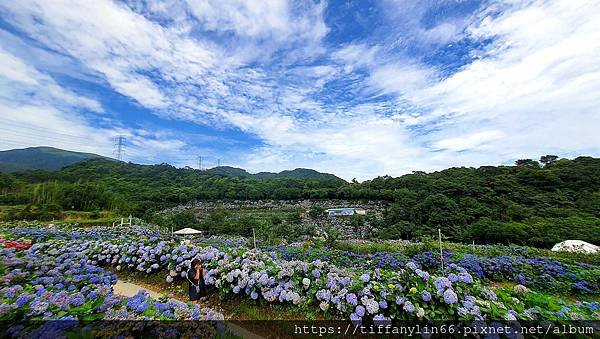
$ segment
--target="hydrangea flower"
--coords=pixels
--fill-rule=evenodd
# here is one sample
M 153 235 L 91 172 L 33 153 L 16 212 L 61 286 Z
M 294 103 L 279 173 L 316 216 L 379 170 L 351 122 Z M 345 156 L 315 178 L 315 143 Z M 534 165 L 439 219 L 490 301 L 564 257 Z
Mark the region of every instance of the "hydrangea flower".
M 454 304 L 458 302 L 458 297 L 455 292 L 451 289 L 447 289 L 443 294 L 444 302 L 448 304 Z
M 352 293 L 348 293 L 346 296 L 346 301 L 350 304 L 356 306 L 358 304 L 358 300 L 356 294 Z
M 303 286 L 307 289 L 309 288 L 310 284 L 310 279 L 306 278 L 303 278 L 302 281 Z
M 361 305 L 357 305 L 359 306 L 356 306 L 355 312 L 358 316 L 362 318 L 363 316 L 364 318 L 365 312 L 365 308 Z
M 408 262 L 405 264 L 405 268 L 406 267 L 411 270 L 414 271 L 417 269 L 417 265 L 413 262 Z
M 431 300 L 432 296 L 431 295 L 428 291 L 424 290 L 423 292 L 422 290 L 421 296 L 422 300 L 426 302 L 432 301 Z

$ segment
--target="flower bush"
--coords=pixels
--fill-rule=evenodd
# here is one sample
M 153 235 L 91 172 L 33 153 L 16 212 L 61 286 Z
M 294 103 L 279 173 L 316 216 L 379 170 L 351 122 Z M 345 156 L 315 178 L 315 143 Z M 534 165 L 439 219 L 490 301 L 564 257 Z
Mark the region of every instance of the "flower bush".
M 490 289 L 482 280 L 488 277 L 479 275 L 475 259 L 445 254 L 452 259 L 443 274 L 435 267 L 433 254 L 426 252 L 409 259 L 397 253 L 342 258 L 340 252 L 293 250 L 299 255 L 319 255 L 308 260 L 300 260 L 285 256 L 291 253 L 278 249 L 250 250 L 238 241 L 230 243 L 224 239 L 181 245 L 169 240 L 167 234 L 143 228 L 42 229 L 54 235 L 49 237 L 33 226 L 5 231 L 16 237 L 35 238 L 37 242 L 20 257 L 12 250 L 4 249 L 3 260 L 20 262 L 2 274 L 10 279 L 2 288 L 3 305 L 0 314 L 7 317 L 51 317 L 74 316 L 82 318 L 99 316 L 108 319 L 190 319 L 219 317 L 214 312 L 187 308 L 174 302 L 163 303 L 152 300 L 143 294 L 127 299 L 120 298 L 109 291 L 115 277 L 100 266 L 123 270 L 162 274 L 168 283 L 182 283 L 192 258 L 200 258 L 206 270 L 205 283 L 216 288 L 223 297 L 248 298 L 262 303 L 313 306 L 334 317 L 360 322 L 403 320 L 455 320 L 568 319 L 598 319 L 599 313 L 595 303 L 565 304 L 549 313 L 538 306 L 544 301 L 536 300 L 536 292 L 525 289 L 512 290 Z M 511 266 L 524 268 L 510 261 L 496 263 L 499 270 L 512 272 Z M 354 258 L 363 258 L 367 265 L 342 265 Z M 541 261 L 525 261 L 525 265 L 546 265 Z M 549 267 L 548 272 L 561 273 L 560 267 Z M 372 268 L 372 261 L 390 263 Z M 38 284 L 44 289 L 38 296 Z
M 100 240 L 85 240 L 78 236 L 73 240 L 64 240 L 64 236 L 53 240 L 35 231 L 35 238 L 50 240 L 33 244 L 30 248 L 21 250 L 14 247 L 0 248 L 0 320 L 16 323 L 8 330 L 15 336 L 37 337 L 41 334 L 48 337 L 49 333 L 59 334 L 68 330 L 69 326 L 54 328 L 43 324 L 38 328 L 32 323 L 20 324 L 21 320 L 209 320 L 223 320 L 222 315 L 209 309 L 187 304 L 174 300 L 161 301 L 153 299 L 143 290 L 133 297 L 127 298 L 115 294 L 112 288 L 118 277 L 99 266 L 103 264 L 116 264 L 115 253 L 124 253 L 123 259 L 136 257 L 134 266 L 125 265 L 130 269 L 138 269 L 140 264 L 137 259 L 145 256 L 140 252 L 148 253 L 147 257 L 148 263 L 143 262 L 143 269 L 152 267 L 150 253 L 160 252 L 160 243 L 154 240 L 152 248 L 136 246 L 132 249 L 122 244 L 113 244 Z M 207 325 L 202 327 L 203 334 L 212 335 L 216 330 L 215 325 Z M 19 230 L 19 236 L 30 235 L 29 231 Z M 67 326 L 69 322 L 60 322 Z M 115 241 L 123 241 L 117 237 Z
M 447 263 L 454 263 L 466 269 L 468 273 L 480 279 L 492 281 L 509 281 L 529 286 L 533 286 L 546 291 L 562 293 L 595 294 L 600 294 L 600 266 L 582 263 L 567 263 L 547 258 L 524 258 L 522 251 L 511 249 L 511 256 L 503 255 L 487 257 L 479 255 L 457 253 L 453 251 L 444 251 L 443 255 Z M 416 254 L 411 257 L 401 253 L 389 252 L 376 252 L 372 254 L 361 254 L 353 252 L 305 248 L 298 246 L 269 248 L 285 260 L 322 260 L 331 262 L 341 267 L 359 268 L 366 270 L 379 268 L 393 270 L 404 266 L 407 262 L 411 261 L 432 272 L 441 273 L 441 266 L 438 253 L 426 252 Z
M 11 248 L 13 248 L 17 250 L 25 250 L 31 247 L 31 243 L 27 241 L 11 241 L 3 239 L 0 238 L 0 247 Z

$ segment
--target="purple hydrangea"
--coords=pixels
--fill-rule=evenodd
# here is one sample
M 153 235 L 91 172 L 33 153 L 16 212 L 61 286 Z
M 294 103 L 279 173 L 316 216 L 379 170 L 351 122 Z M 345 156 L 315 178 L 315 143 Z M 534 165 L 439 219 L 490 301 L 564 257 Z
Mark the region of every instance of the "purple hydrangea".
M 358 304 L 358 300 L 356 294 L 352 293 L 348 293 L 346 296 L 346 301 L 350 304 L 356 306 Z
M 405 266 L 411 270 L 414 271 L 417 269 L 417 265 L 413 262 L 407 262 Z
M 362 318 L 365 314 L 365 308 L 361 305 L 357 305 L 359 306 L 356 306 L 355 312 L 358 316 Z
M 458 302 L 458 298 L 456 294 L 453 290 L 449 289 L 448 289 L 444 292 L 443 296 L 445 303 L 449 304 L 453 304 Z
M 83 305 L 85 303 L 85 299 L 84 295 L 80 292 L 73 294 L 70 301 L 71 305 L 75 306 L 76 307 Z
M 450 288 L 452 287 L 452 283 L 451 282 L 448 278 L 444 277 L 438 277 L 434 283 L 435 286 L 438 291 L 439 292 L 443 292 L 446 288 Z
M 421 294 L 421 297 L 423 301 L 427 302 L 431 301 L 432 296 L 431 295 L 428 291 L 424 290 Z
M 21 307 L 28 303 L 33 297 L 31 294 L 23 294 L 19 296 L 15 302 L 15 304 L 17 307 Z

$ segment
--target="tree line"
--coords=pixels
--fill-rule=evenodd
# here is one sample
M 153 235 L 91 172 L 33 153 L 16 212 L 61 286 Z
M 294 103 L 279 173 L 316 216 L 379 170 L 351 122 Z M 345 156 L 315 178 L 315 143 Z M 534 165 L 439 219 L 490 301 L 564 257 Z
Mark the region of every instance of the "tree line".
M 29 171 L 0 175 L 0 205 L 28 205 L 51 206 L 55 209 L 98 210 L 102 209 L 120 211 L 148 219 L 157 211 L 194 200 L 239 199 L 280 199 L 284 200 L 311 199 L 378 200 L 387 205 L 383 219 L 373 228 L 372 236 L 380 238 L 409 239 L 435 234 L 438 227 L 452 240 L 483 243 L 510 243 L 548 246 L 563 239 L 580 239 L 600 244 L 600 158 L 580 157 L 570 160 L 548 155 L 538 161 L 530 159 L 518 160 L 514 166 L 455 167 L 433 173 L 415 172 L 398 177 L 382 176 L 360 183 L 331 178 L 325 179 L 292 178 L 260 179 L 212 174 L 189 168 L 176 168 L 167 164 L 153 165 L 141 165 L 96 159 L 86 160 L 56 172 Z

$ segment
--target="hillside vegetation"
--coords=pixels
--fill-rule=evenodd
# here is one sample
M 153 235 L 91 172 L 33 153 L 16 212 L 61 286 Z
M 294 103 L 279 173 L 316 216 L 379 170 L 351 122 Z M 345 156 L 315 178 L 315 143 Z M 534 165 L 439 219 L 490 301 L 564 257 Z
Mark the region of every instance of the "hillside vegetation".
M 438 226 L 447 237 L 457 241 L 485 243 L 510 243 L 549 246 L 563 239 L 580 239 L 600 244 L 600 158 L 580 157 L 572 160 L 543 157 L 544 166 L 533 160 L 519 160 L 515 166 L 485 166 L 478 168 L 452 168 L 432 173 L 416 172 L 398 177 L 383 176 L 361 183 L 349 183 L 335 177 L 325 176 L 289 178 L 259 178 L 219 174 L 187 168 L 179 169 L 169 165 L 136 165 L 98 159 L 87 160 L 65 168 L 59 172 L 29 171 L 2 175 L 0 181 L 1 205 L 25 204 L 29 210 L 22 213 L 12 213 L 8 218 L 26 218 L 31 211 L 37 211 L 36 217 L 66 209 L 87 210 L 116 210 L 142 217 L 149 217 L 156 211 L 193 200 L 238 199 L 317 199 L 376 200 L 387 206 L 382 220 L 375 226 L 371 236 L 379 238 L 398 239 L 417 238 L 435 234 Z
M 31 148 L 7 150 L 8 151 L 0 151 L 0 172 L 13 172 L 27 170 L 46 170 L 50 171 L 59 170 L 64 167 L 87 159 L 98 158 L 109 159 L 95 154 L 69 151 L 50 147 L 31 147 Z

